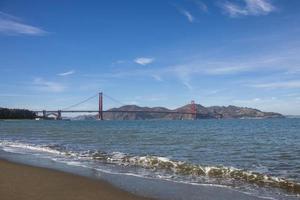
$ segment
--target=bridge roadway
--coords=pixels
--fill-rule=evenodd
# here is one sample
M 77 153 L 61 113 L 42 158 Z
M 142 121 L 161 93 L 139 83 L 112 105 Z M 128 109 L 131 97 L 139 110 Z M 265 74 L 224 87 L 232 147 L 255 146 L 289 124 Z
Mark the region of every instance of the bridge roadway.
M 102 111 L 102 113 L 152 113 L 169 114 L 196 114 L 198 113 L 189 112 L 171 111 L 143 111 L 139 110 L 135 111 L 133 110 L 129 111 L 121 110 L 105 110 L 107 111 Z M 57 113 L 58 111 L 62 113 L 99 113 L 99 110 L 44 110 L 48 113 Z M 45 111 L 41 110 L 37 110 L 39 111 L 34 111 L 32 112 L 38 113 L 42 113 Z

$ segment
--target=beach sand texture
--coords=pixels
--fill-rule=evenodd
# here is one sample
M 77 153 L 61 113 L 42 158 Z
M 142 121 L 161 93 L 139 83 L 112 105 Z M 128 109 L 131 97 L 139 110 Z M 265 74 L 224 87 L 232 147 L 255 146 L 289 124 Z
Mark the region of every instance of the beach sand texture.
M 0 160 L 0 199 L 3 200 L 122 200 L 145 200 L 150 199 L 137 196 L 117 188 L 103 181 L 95 180 L 75 175 L 49 169 L 35 167 L 9 162 L 4 160 Z

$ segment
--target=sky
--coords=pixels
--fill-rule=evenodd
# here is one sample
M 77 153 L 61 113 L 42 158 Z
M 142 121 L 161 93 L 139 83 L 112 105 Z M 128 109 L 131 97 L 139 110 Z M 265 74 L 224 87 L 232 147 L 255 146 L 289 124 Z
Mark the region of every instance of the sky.
M 54 0 L 0 0 L 0 107 L 38 109 L 62 109 L 96 94 L 101 91 L 118 102 L 104 97 L 104 105 L 106 109 L 124 104 L 136 104 L 142 106 L 162 106 L 174 108 L 187 104 L 192 100 L 204 106 L 218 105 L 222 106 L 233 105 L 247 107 L 293 115 L 300 115 L 300 0 L 150 0 L 129 0 L 125 1 L 115 0 L 104 1 Z M 97 109 L 97 98 L 78 107 L 78 109 Z

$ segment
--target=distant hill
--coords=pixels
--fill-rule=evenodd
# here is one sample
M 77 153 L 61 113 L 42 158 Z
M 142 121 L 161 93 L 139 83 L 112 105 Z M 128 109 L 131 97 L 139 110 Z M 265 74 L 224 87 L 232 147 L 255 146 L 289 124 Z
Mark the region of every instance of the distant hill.
M 287 115 L 284 117 L 289 118 L 298 118 L 296 119 L 300 118 L 300 115 Z
M 269 118 L 284 118 L 284 116 L 278 113 L 270 112 L 264 112 L 257 109 L 249 108 L 245 107 L 229 106 L 217 106 L 205 107 L 199 104 L 196 104 L 198 115 L 197 113 L 196 119 L 239 119 L 254 118 L 258 119 Z M 143 112 L 135 113 L 111 113 L 103 113 L 105 120 L 148 120 L 161 119 L 172 120 L 191 119 L 191 114 L 182 114 L 160 113 L 141 113 Z M 134 105 L 128 105 L 117 108 L 113 108 L 109 110 L 116 111 L 171 111 L 186 112 L 190 112 L 190 105 L 186 105 L 173 110 L 162 107 L 141 107 Z M 90 119 L 88 120 L 96 119 L 97 115 L 81 115 L 72 119 Z
M 0 119 L 33 119 L 37 116 L 36 115 L 34 112 L 24 109 L 15 109 L 1 108 L 0 106 Z

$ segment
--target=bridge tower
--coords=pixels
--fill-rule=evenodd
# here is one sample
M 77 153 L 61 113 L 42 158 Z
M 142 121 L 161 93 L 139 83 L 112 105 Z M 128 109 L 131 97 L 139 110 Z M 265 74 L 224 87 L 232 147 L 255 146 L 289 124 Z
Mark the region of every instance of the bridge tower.
M 47 118 L 46 110 L 43 110 L 42 113 L 43 113 L 43 117 L 44 119 Z
M 61 110 L 58 110 L 56 119 L 58 120 L 62 120 Z
M 103 94 L 101 91 L 99 94 L 99 103 L 98 118 L 99 120 L 103 120 Z
M 191 103 L 191 111 L 192 115 L 191 113 L 191 118 L 192 120 L 196 120 L 197 116 L 197 108 L 194 100 L 192 100 Z

